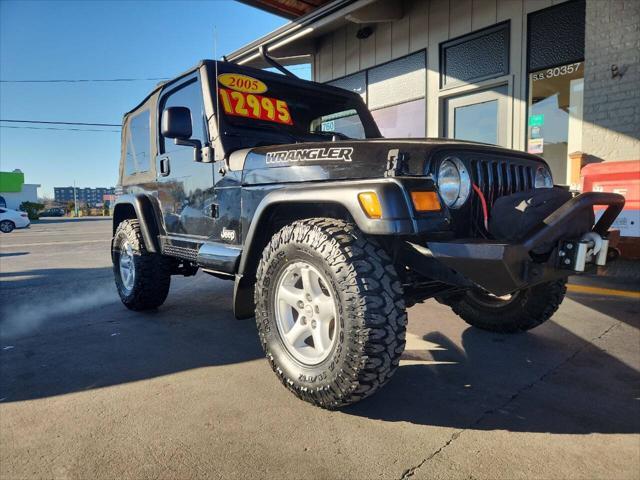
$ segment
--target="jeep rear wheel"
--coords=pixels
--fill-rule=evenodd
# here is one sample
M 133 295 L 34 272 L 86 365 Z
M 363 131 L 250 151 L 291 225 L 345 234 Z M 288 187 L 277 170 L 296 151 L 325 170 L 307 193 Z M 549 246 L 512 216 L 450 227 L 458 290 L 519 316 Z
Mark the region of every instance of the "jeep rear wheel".
M 494 332 L 505 333 L 512 333 L 529 330 L 542 324 L 556 312 L 564 298 L 566 291 L 566 278 L 552 282 L 548 282 L 524 289 L 502 297 L 495 296 L 478 289 L 470 290 L 460 297 L 448 302 L 455 313 L 469 324 L 478 328 Z
M 118 292 L 123 304 L 132 310 L 145 310 L 157 308 L 165 301 L 169 291 L 171 275 L 170 263 L 169 259 L 159 254 L 148 252 L 141 234 L 138 220 L 129 219 L 122 222 L 118 225 L 112 243 L 112 256 L 115 281 Z
M 325 408 L 335 408 L 353 403 L 373 393 L 387 382 L 398 367 L 400 357 L 405 345 L 406 315 L 401 284 L 390 258 L 378 244 L 365 238 L 353 225 L 339 220 L 317 218 L 295 222 L 274 235 L 264 251 L 258 268 L 255 292 L 256 321 L 261 342 L 271 366 L 285 386 L 301 399 Z

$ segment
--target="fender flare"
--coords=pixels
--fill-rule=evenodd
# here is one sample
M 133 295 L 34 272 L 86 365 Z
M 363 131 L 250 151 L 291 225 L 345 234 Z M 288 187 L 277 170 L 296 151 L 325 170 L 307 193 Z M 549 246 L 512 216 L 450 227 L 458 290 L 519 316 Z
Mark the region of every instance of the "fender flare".
M 240 277 L 244 274 L 256 248 L 255 238 L 269 212 L 273 207 L 288 204 L 308 204 L 329 203 L 339 205 L 346 209 L 362 232 L 374 235 L 410 235 L 419 230 L 413 215 L 408 192 L 401 182 L 393 178 L 372 181 L 328 182 L 313 184 L 306 184 L 280 188 L 267 194 L 258 205 L 253 215 L 252 221 L 244 238 L 244 247 L 238 270 Z M 373 219 L 367 217 L 359 203 L 358 193 L 372 191 L 376 193 L 382 208 L 382 219 Z
M 113 231 L 114 235 L 121 216 L 117 212 L 127 205 L 132 207 L 139 222 L 141 231 L 147 250 L 152 253 L 158 253 L 161 251 L 159 243 L 160 227 L 158 220 L 160 213 L 160 208 L 156 199 L 150 195 L 141 193 L 139 194 L 126 194 L 119 197 L 114 205 L 113 224 Z

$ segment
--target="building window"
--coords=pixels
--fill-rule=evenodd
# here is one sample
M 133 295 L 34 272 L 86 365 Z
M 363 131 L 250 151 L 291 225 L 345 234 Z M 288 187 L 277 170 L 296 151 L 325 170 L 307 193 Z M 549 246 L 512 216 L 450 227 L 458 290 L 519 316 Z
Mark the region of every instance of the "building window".
M 372 110 L 413 100 L 424 97 L 426 90 L 426 60 L 425 52 L 424 51 L 369 69 L 368 74 L 367 96 L 369 108 Z
M 366 73 L 367 72 L 363 71 L 328 83 L 331 84 L 330 85 L 357 93 L 362 97 L 364 102 L 367 103 L 367 86 Z
M 508 130 L 508 103 L 509 93 L 506 84 L 485 90 L 475 90 L 471 92 L 447 99 L 444 103 L 445 127 L 445 135 L 449 138 L 479 142 L 509 147 Z
M 423 97 L 422 99 L 391 106 L 372 111 L 372 114 L 383 136 L 390 138 L 417 138 L 424 137 L 426 129 L 425 114 L 425 101 Z
M 584 62 L 574 62 L 568 64 L 533 72 L 529 76 L 530 93 L 528 127 L 528 151 L 543 157 L 550 166 L 556 183 L 563 184 L 570 184 L 578 182 L 579 171 L 572 172 L 569 155 L 582 149 L 582 125 L 584 70 Z
M 367 105 L 384 137 L 424 137 L 426 132 L 426 52 L 423 50 L 361 72 L 329 82 L 328 84 L 359 93 Z
M 573 61 L 584 60 L 585 25 L 585 0 L 575 0 L 566 2 L 532 13 L 528 17 L 527 41 L 528 47 L 528 68 L 529 72 L 542 70 L 552 67 L 569 64 Z
M 440 44 L 440 63 L 441 89 L 470 82 L 476 82 L 487 79 L 498 77 L 509 74 L 509 44 L 510 26 L 507 22 Z

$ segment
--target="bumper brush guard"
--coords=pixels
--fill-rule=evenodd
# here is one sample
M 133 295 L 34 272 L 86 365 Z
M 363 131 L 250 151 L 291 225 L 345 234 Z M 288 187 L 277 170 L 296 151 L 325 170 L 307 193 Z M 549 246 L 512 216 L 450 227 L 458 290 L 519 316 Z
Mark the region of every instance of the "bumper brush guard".
M 530 233 L 526 239 L 518 244 L 500 243 L 492 243 L 482 239 L 464 239 L 447 242 L 428 242 L 428 247 L 433 257 L 446 266 L 494 295 L 506 295 L 522 288 L 568 276 L 572 273 L 585 271 L 587 263 L 593 262 L 597 265 L 605 265 L 608 248 L 608 231 L 613 222 L 622 210 L 625 202 L 624 197 L 618 194 L 595 192 L 587 192 L 574 197 L 544 219 L 542 223 Z M 586 233 L 579 239 L 561 239 L 562 224 L 572 221 L 586 209 L 591 209 L 596 205 L 607 205 L 606 209 L 591 231 Z M 530 254 L 532 250 L 546 243 L 554 243 L 558 244 L 546 262 L 535 262 Z

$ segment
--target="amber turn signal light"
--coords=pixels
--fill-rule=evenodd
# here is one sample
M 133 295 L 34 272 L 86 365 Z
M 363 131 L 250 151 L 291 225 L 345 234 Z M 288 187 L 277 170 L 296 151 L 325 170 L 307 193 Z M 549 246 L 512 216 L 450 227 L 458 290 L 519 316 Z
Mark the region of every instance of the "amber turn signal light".
M 377 219 L 381 218 L 382 214 L 381 206 L 377 194 L 374 192 L 363 192 L 358 194 L 358 199 L 361 206 L 365 213 L 368 217 L 373 219 Z
M 437 193 L 433 191 L 411 191 L 411 197 L 416 211 L 420 212 L 433 211 L 437 211 L 441 210 L 441 206 L 438 197 Z

